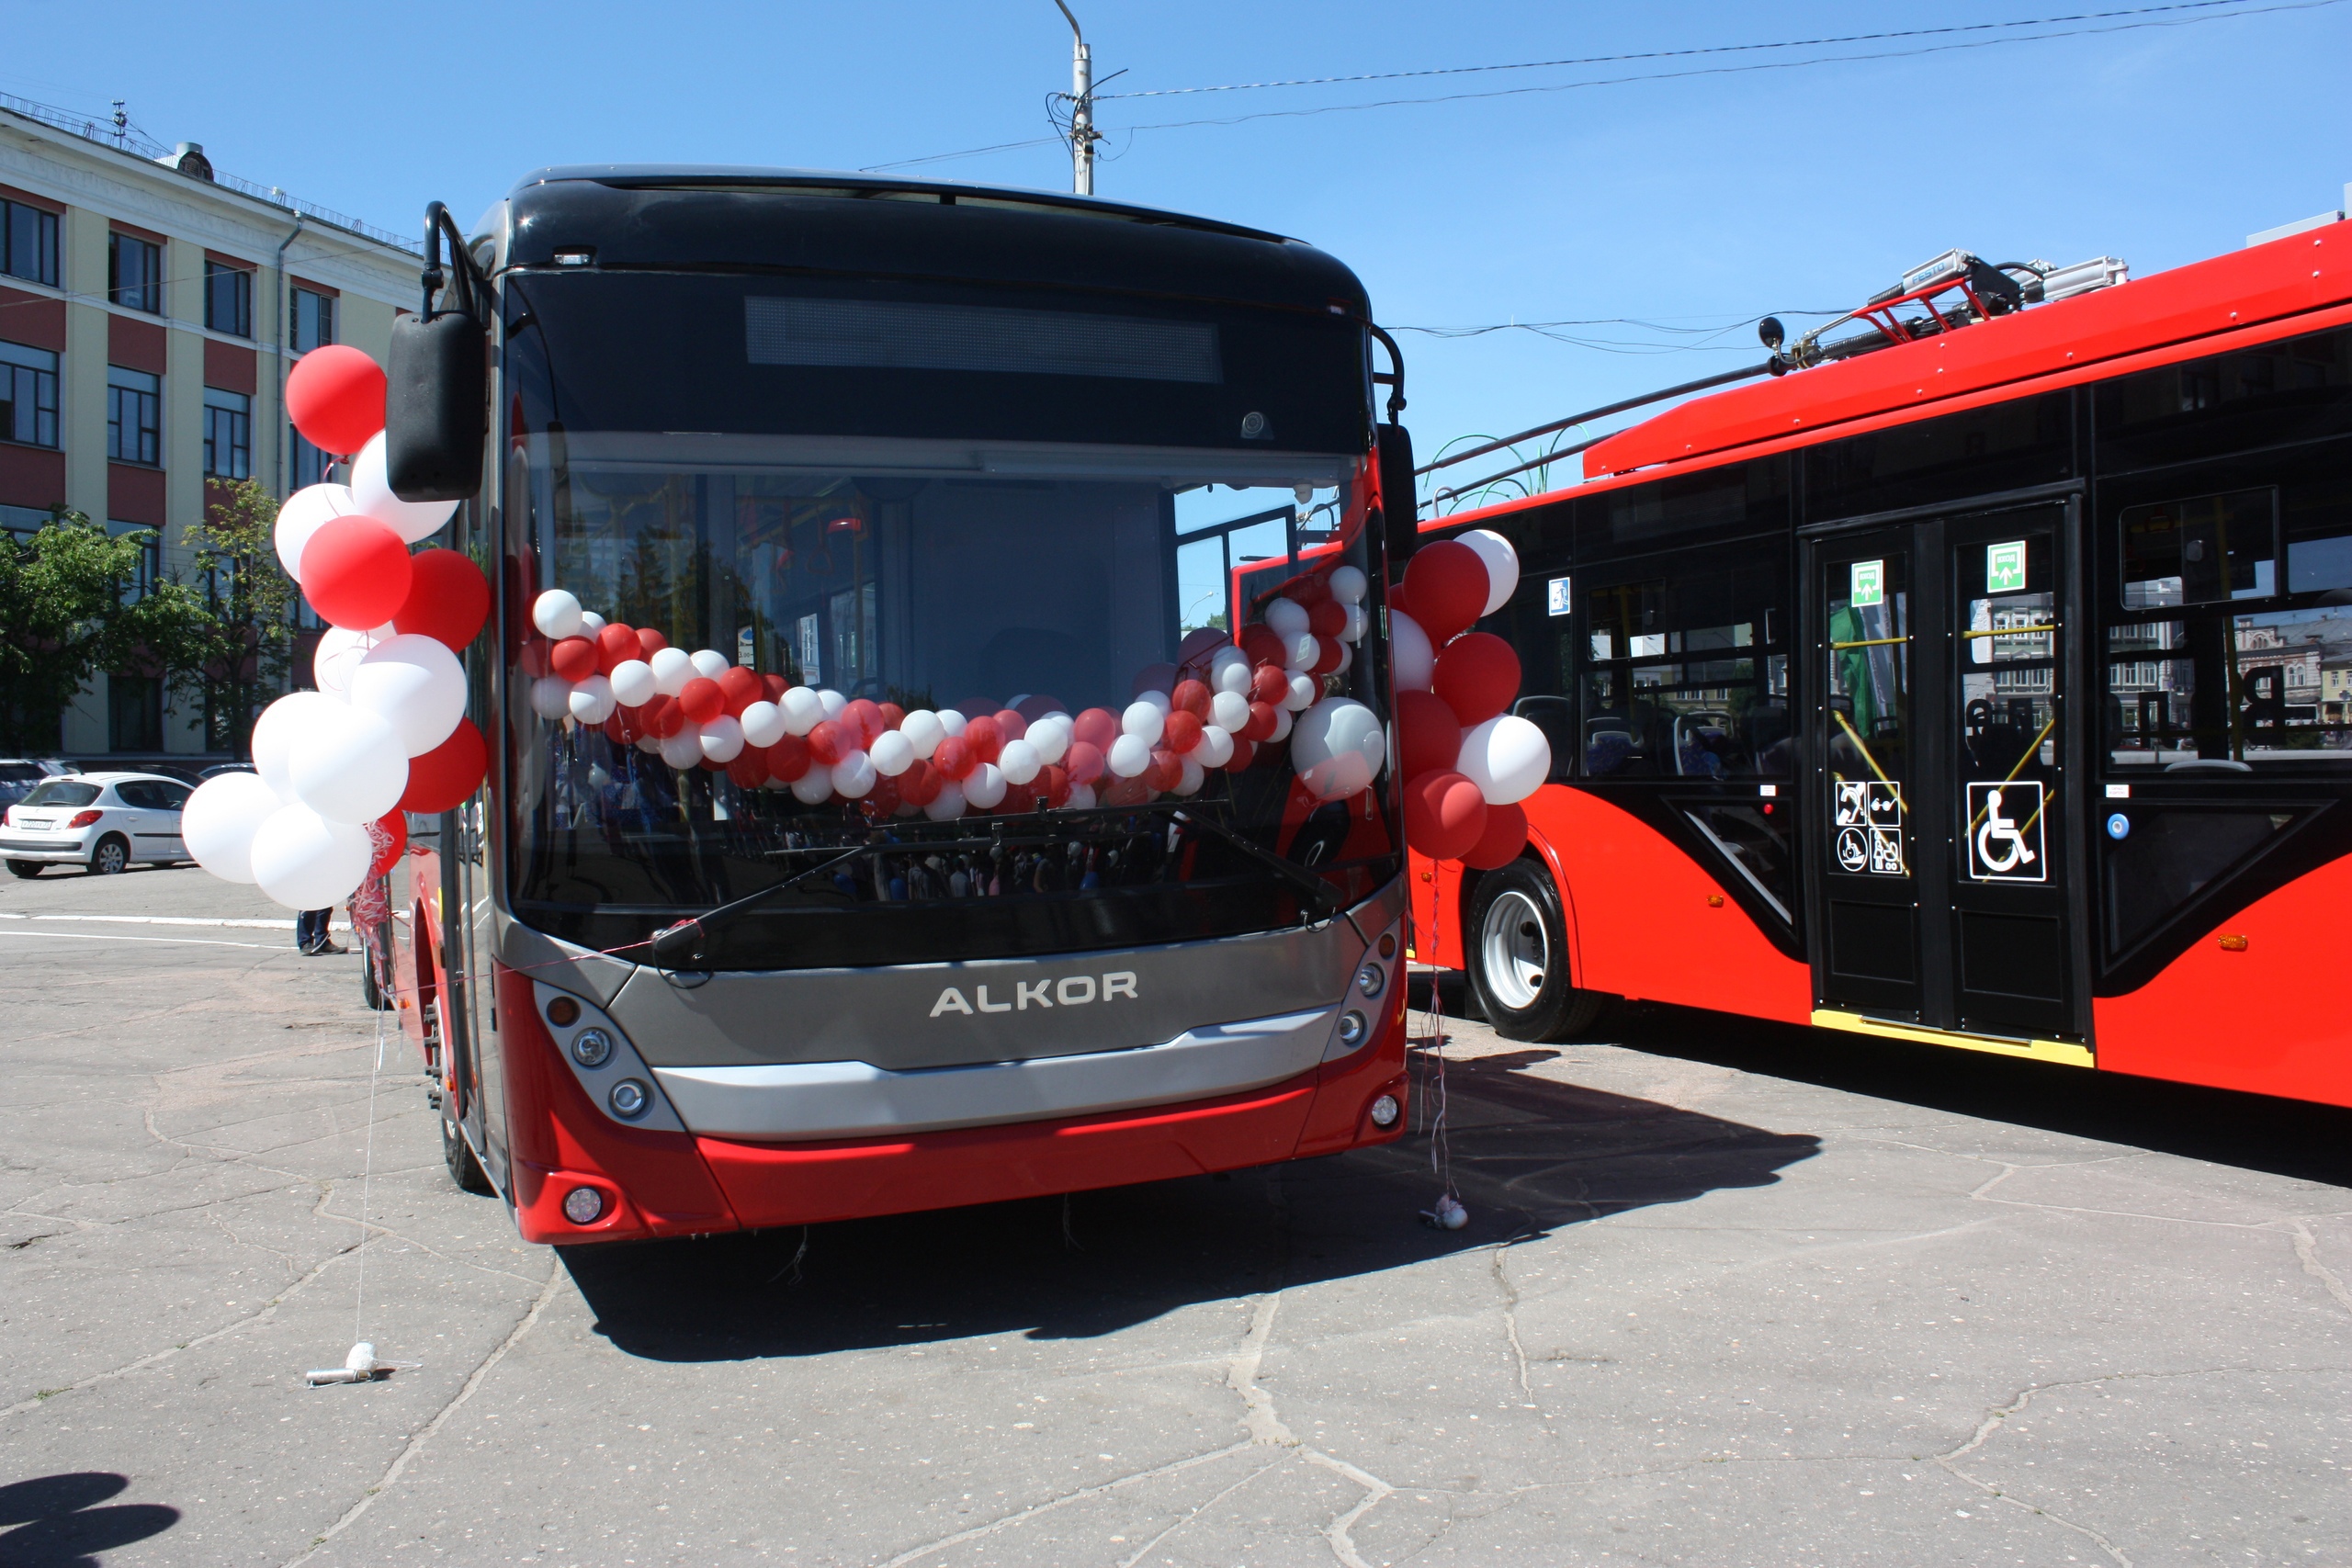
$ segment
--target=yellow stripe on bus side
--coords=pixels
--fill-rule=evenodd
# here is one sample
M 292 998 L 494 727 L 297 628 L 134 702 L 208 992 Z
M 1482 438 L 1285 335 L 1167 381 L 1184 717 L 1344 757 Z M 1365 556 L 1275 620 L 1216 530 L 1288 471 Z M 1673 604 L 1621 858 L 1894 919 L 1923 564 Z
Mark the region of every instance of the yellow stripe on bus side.
M 2082 1044 L 2050 1040 L 2015 1040 L 1906 1025 L 1838 1010 L 1815 1009 L 1811 1015 L 1813 1025 L 1910 1042 L 1956 1047 L 2083 1067 L 2095 1066 L 2093 1053 Z

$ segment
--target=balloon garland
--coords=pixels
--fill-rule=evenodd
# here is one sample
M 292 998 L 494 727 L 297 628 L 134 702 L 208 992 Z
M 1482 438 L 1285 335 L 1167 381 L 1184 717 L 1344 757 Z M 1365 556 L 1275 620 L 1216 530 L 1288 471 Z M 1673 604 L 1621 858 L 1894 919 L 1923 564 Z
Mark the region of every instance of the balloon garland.
M 467 688 L 458 655 L 480 634 L 491 606 L 489 581 L 471 559 L 446 548 L 412 549 L 448 522 L 456 502 L 404 502 L 391 493 L 383 470 L 385 375 L 369 355 L 345 344 L 306 354 L 288 377 L 288 416 L 304 437 L 324 451 L 355 452 L 350 486 L 322 482 L 297 491 L 282 507 L 273 533 L 279 561 L 328 626 L 311 665 L 318 689 L 288 693 L 261 713 L 251 739 L 255 772 L 221 774 L 200 784 L 183 807 L 182 836 L 197 863 L 225 880 L 256 885 L 276 902 L 301 911 L 343 902 L 387 870 L 405 842 L 404 811 L 447 811 L 475 793 L 486 773 L 487 745 L 465 713 Z

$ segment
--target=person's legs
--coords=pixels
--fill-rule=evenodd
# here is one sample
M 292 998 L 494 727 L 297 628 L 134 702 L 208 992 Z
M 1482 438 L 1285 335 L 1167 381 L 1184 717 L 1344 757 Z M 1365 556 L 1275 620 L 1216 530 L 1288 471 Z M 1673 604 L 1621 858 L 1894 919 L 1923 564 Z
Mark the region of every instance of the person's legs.
M 312 954 L 321 950 L 327 941 L 329 922 L 332 911 L 328 909 L 299 911 L 296 925 L 296 944 L 299 951 L 306 954 Z

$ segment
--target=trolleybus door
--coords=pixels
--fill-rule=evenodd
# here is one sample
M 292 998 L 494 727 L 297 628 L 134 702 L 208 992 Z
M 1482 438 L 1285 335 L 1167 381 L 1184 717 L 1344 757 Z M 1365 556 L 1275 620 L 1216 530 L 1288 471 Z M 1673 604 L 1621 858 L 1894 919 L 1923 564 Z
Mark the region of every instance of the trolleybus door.
M 1815 676 L 1810 750 L 1820 777 L 1808 856 L 1817 1005 L 1949 1030 L 2018 1038 L 2077 1037 L 2075 936 L 2065 917 L 2076 802 L 2064 784 L 2071 672 L 2066 608 L 2072 551 L 2066 503 L 1936 518 L 1811 540 Z

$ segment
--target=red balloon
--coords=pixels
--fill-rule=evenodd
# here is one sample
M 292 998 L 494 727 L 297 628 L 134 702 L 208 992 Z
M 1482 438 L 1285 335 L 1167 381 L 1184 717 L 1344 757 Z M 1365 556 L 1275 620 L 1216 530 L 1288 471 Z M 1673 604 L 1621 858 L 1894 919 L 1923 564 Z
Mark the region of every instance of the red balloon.
M 389 525 L 364 515 L 347 514 L 330 519 L 314 532 L 301 553 L 301 590 L 314 610 L 330 624 L 348 629 L 368 630 L 390 621 L 407 599 L 414 578 L 407 546 Z
M 577 636 L 562 639 L 552 646 L 548 658 L 551 672 L 562 679 L 576 684 L 598 673 L 598 645 L 585 637 Z
M 670 646 L 665 637 L 658 631 L 650 628 L 639 627 L 637 631 L 641 649 L 640 657 L 648 660 L 657 652 Z
M 412 583 L 408 595 L 391 618 L 398 633 L 431 636 L 454 650 L 463 650 L 480 633 L 491 608 L 490 586 L 484 574 L 469 558 L 455 551 L 435 547 L 411 557 Z
M 1518 804 L 1490 805 L 1487 807 L 1486 825 L 1478 841 L 1460 857 L 1467 867 L 1481 870 L 1497 870 L 1518 857 L 1528 840 L 1528 826 L 1523 810 Z
M 1476 784 L 1459 773 L 1444 770 L 1428 772 L 1408 782 L 1404 789 L 1406 830 L 1408 846 L 1433 860 L 1454 861 L 1478 843 L 1485 829 L 1487 807 Z
M 775 673 L 763 673 L 761 678 L 764 701 L 778 702 L 790 686 L 784 677 Z
M 481 784 L 486 773 L 487 748 L 481 733 L 469 718 L 461 717 L 451 736 L 431 750 L 410 759 L 408 783 L 398 807 L 401 810 L 428 815 L 451 810 L 471 796 Z
M 1171 695 L 1171 707 L 1173 711 L 1186 712 L 1205 720 L 1211 713 L 1212 693 L 1204 682 L 1195 679 L 1186 679 L 1177 684 Z
M 387 378 L 381 367 L 367 353 L 346 344 L 329 344 L 305 354 L 288 373 L 284 394 L 289 419 L 305 438 L 323 452 L 345 456 L 357 453 L 385 424 Z
M 763 784 L 769 772 L 765 752 L 762 750 L 747 746 L 726 764 L 726 770 L 731 779 L 741 787 L 746 789 L 757 788 Z
M 1393 695 L 1399 749 L 1398 773 L 1410 780 L 1430 771 L 1452 771 L 1460 756 L 1462 726 L 1453 709 L 1433 694 L 1424 691 L 1398 691 Z
M 371 878 L 386 874 L 398 862 L 404 852 L 408 840 L 404 813 L 396 808 L 368 825 L 368 831 L 376 850 L 368 873 Z
M 1253 741 L 1238 736 L 1233 740 L 1233 754 L 1226 765 L 1227 772 L 1241 772 L 1250 767 L 1256 759 L 1258 748 Z
M 991 716 L 1006 743 L 1024 738 L 1029 720 L 1015 709 L 1008 707 L 998 711 Z
M 860 798 L 859 805 L 864 815 L 871 821 L 877 821 L 896 814 L 902 799 L 899 778 L 878 774 L 866 795 Z
M 1163 740 L 1166 747 L 1171 753 L 1182 755 L 1193 751 L 1199 742 L 1204 728 L 1202 718 L 1192 711 L 1179 708 L 1170 712 L 1164 720 Z
M 1329 572 L 1319 570 L 1306 572 L 1286 582 L 1282 590 L 1283 595 L 1309 609 L 1330 599 Z
M 880 705 L 868 699 L 860 698 L 851 701 L 844 709 L 842 720 L 854 725 L 859 737 L 858 749 L 866 750 L 888 728 Z
M 725 671 L 718 681 L 723 702 L 723 711 L 731 716 L 740 718 L 744 709 L 752 703 L 765 699 L 764 688 L 756 671 L 741 666 L 733 666 Z
M 877 705 L 886 730 L 895 730 L 902 728 L 906 715 L 905 709 L 894 703 L 883 702 Z M 770 700 L 780 694 L 785 688 L 779 679 Z
M 1071 780 L 1068 771 L 1060 765 L 1046 765 L 1042 768 L 1033 782 L 1033 786 L 1048 806 L 1057 808 L 1067 805 L 1070 796 Z
M 677 696 L 677 703 L 688 721 L 696 725 L 705 724 L 720 716 L 725 711 L 726 696 L 717 681 L 698 676 L 688 680 Z
M 714 772 L 724 772 L 729 764 L 719 762 L 707 756 L 701 761 L 699 765 L 704 771 Z
M 932 761 L 944 778 L 959 782 L 971 774 L 981 762 L 962 736 L 950 736 L 940 741 L 934 751 Z
M 1150 797 L 1153 790 L 1144 775 L 1116 779 L 1107 789 L 1102 797 L 1104 804 L 1114 806 L 1131 806 L 1142 804 Z
M 1282 705 L 1290 694 L 1289 671 L 1279 667 L 1261 666 L 1256 670 L 1252 676 L 1249 695 L 1253 704 Z
M 959 739 L 976 763 L 993 763 L 999 759 L 1006 738 L 1004 731 L 993 716 L 970 718 Z
M 904 803 L 920 807 L 926 807 L 937 798 L 945 781 L 944 776 L 932 761 L 919 759 L 899 775 L 897 781 L 899 797 Z
M 1326 597 L 1309 609 L 1308 628 L 1319 637 L 1335 637 L 1346 627 L 1348 621 L 1347 607 L 1336 600 Z
M 522 674 L 534 680 L 550 673 L 548 660 L 551 646 L 544 637 L 531 637 L 525 641 L 517 651 L 515 663 Z
M 1392 615 L 1401 614 L 1413 617 L 1401 581 L 1388 587 L 1385 598 L 1386 606 Z
M 1307 672 L 1319 676 L 1336 671 L 1342 661 L 1344 646 L 1335 638 L 1328 637 L 1317 637 L 1317 641 L 1319 655 Z
M 1151 760 L 1141 776 L 1155 793 L 1172 791 L 1182 777 L 1182 759 L 1175 753 L 1164 748 L 1155 748 L 1151 753 Z
M 598 673 L 609 677 L 620 662 L 643 658 L 641 644 L 635 630 L 624 624 L 613 623 L 603 628 L 595 637 L 598 652 Z
M 639 709 L 646 734 L 660 739 L 667 739 L 680 733 L 687 724 L 686 715 L 675 697 L 657 694 Z
M 1449 540 L 1424 546 L 1413 556 L 1406 572 L 1405 586 L 1414 607 L 1412 617 L 1427 632 L 1433 645 L 1441 647 L 1476 621 L 1484 611 L 1492 582 L 1482 558 L 1466 545 Z
M 1252 701 L 1250 705 L 1250 717 L 1237 739 L 1256 742 L 1271 739 L 1278 725 L 1278 708 L 1273 705 L 1260 701 Z
M 812 727 L 805 739 L 808 753 L 813 761 L 829 766 L 840 762 L 848 752 L 861 749 L 854 725 L 842 720 L 821 720 Z
M 1459 637 L 1443 648 L 1436 657 L 1431 690 L 1452 708 L 1464 728 L 1474 726 L 1506 711 L 1517 694 L 1521 680 L 1521 661 L 1509 641 L 1491 634 L 1475 632 Z
M 1089 707 L 1076 716 L 1073 725 L 1073 738 L 1076 742 L 1086 744 L 1100 752 L 1107 751 L 1121 733 L 1120 719 L 1102 707 Z M 1087 782 L 1082 776 L 1079 782 Z
M 1091 785 L 1103 776 L 1106 766 L 1102 749 L 1087 740 L 1074 740 L 1068 750 L 1063 764 L 1072 784 Z
M 609 716 L 603 728 L 605 734 L 616 745 L 629 746 L 649 735 L 643 707 L 619 706 Z
M 1282 667 L 1285 660 L 1287 651 L 1283 639 L 1269 627 L 1259 623 L 1245 627 L 1239 637 L 1239 646 L 1252 665 Z
M 787 734 L 764 752 L 769 776 L 783 784 L 792 784 L 806 774 L 811 763 L 808 747 L 804 738 Z

